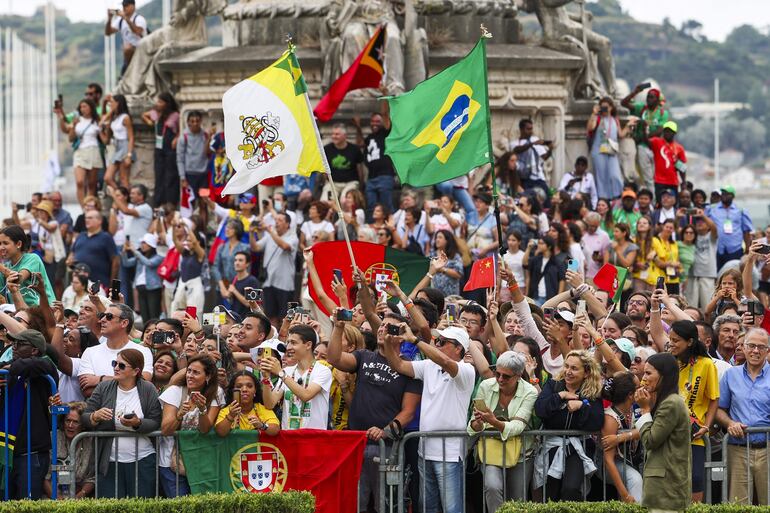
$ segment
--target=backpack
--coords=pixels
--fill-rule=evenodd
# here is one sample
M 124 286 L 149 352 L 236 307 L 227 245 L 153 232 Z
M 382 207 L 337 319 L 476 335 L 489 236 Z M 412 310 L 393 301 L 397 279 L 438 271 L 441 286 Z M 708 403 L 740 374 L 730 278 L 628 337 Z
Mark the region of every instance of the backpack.
M 421 255 L 425 255 L 423 249 L 421 245 L 414 236 L 410 235 L 408 237 L 408 243 L 405 251 Z M 418 225 L 418 230 L 417 235 L 421 234 L 422 225 Z
M 521 181 L 529 180 L 532 176 L 537 174 L 540 157 L 537 151 L 534 147 L 531 147 L 521 154 L 517 161 L 516 170 Z
M 165 281 L 172 282 L 176 281 L 179 276 L 179 268 L 181 255 L 174 246 L 168 252 L 164 259 L 158 267 L 157 272 L 158 276 Z

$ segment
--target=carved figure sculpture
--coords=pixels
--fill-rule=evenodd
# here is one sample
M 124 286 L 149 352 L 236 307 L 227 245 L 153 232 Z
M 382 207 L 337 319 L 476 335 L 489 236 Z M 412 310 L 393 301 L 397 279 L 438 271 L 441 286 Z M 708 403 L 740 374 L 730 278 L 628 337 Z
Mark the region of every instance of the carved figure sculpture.
M 168 89 L 168 85 L 155 65 L 169 47 L 184 47 L 205 46 L 207 42 L 205 23 L 205 17 L 221 13 L 227 5 L 227 0 L 175 0 L 175 5 L 169 24 L 156 30 L 141 40 L 124 75 L 116 87 L 115 94 L 142 96 L 153 96 Z
M 585 64 L 583 74 L 576 87 L 576 92 L 579 96 L 588 97 L 605 94 L 613 97 L 617 95 L 615 78 L 614 63 L 611 52 L 611 43 L 608 38 L 595 32 L 588 26 L 583 24 L 579 16 L 572 16 L 565 6 L 574 0 L 524 0 L 523 10 L 536 14 L 543 31 L 543 46 L 556 50 L 578 55 L 584 58 Z M 597 56 L 598 66 L 598 73 L 605 84 L 602 85 L 594 69 L 592 53 Z
M 422 80 L 427 76 L 427 36 L 424 30 L 416 26 L 417 16 L 411 0 L 406 0 L 402 7 L 391 0 L 332 0 L 321 33 L 322 51 L 324 58 L 323 86 L 327 87 L 343 72 L 350 66 L 379 26 L 384 24 L 386 28 L 385 63 L 385 84 L 391 94 L 396 94 L 404 91 L 405 87 L 411 87 Z M 403 34 L 396 22 L 396 13 L 405 15 L 405 25 Z M 405 83 L 405 66 L 406 64 L 408 79 Z M 405 55 L 410 59 L 405 63 Z

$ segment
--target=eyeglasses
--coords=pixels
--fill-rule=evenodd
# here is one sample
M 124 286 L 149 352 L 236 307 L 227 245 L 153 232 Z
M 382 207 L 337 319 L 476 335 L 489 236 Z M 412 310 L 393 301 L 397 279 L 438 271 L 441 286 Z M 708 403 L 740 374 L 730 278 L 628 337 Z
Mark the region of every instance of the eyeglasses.
M 514 378 L 514 374 L 507 374 L 496 371 L 494 372 L 496 379 L 504 381 L 508 381 Z
M 627 303 L 628 306 L 635 305 L 643 306 L 647 305 L 647 302 L 644 300 L 629 300 Z
M 440 337 L 435 342 L 436 347 L 442 347 L 448 343 L 452 344 L 453 345 L 458 345 L 458 342 L 455 341 L 450 339 L 447 339 Z
M 117 368 L 121 371 L 126 370 L 127 366 L 128 368 L 130 366 L 123 362 L 119 362 L 116 360 L 111 361 L 113 369 Z
M 12 346 L 16 348 L 22 347 L 25 346 L 32 346 L 34 345 L 26 341 L 22 341 L 14 340 L 12 342 Z
M 463 318 L 461 317 L 459 320 L 460 323 L 465 326 L 470 325 L 476 325 L 480 326 L 480 324 L 481 324 L 479 320 Z
M 750 352 L 755 350 L 760 352 L 764 351 L 768 349 L 768 345 L 756 344 L 745 344 L 744 347 L 746 351 Z
M 105 312 L 107 313 L 103 313 L 99 314 L 99 319 L 105 319 L 109 321 L 112 321 L 116 316 L 116 315 L 110 312 Z

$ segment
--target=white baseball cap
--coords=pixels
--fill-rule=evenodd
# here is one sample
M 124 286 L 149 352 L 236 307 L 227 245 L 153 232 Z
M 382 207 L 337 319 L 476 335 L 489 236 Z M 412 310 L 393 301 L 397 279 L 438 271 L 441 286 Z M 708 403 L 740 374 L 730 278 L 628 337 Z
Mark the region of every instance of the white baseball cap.
M 465 351 L 469 351 L 470 341 L 468 333 L 464 328 L 452 326 L 442 330 L 432 330 L 431 332 L 434 337 L 441 337 L 456 341 L 462 346 Z

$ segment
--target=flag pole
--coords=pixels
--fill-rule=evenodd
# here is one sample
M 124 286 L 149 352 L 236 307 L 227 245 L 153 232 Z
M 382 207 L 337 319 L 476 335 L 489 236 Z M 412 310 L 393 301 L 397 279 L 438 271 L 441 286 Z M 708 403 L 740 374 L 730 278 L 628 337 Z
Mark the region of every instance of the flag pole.
M 492 35 L 482 23 L 480 26 L 482 47 L 484 63 L 484 84 L 486 96 L 486 100 L 485 104 L 487 124 L 488 146 L 489 162 L 491 169 L 493 193 L 492 193 L 495 216 L 496 221 L 500 256 L 504 256 L 507 251 L 502 232 L 502 227 L 500 219 L 500 212 L 498 199 L 499 195 L 495 173 L 495 166 L 491 130 L 491 116 L 489 104 L 489 92 L 487 66 L 486 39 L 491 39 Z
M 352 265 L 357 268 L 348 233 L 347 227 L 334 183 L 332 178 L 331 171 L 322 143 L 316 121 L 314 116 L 310 116 L 312 121 L 318 146 L 321 150 L 320 153 L 323 165 L 331 186 L 333 196 L 340 214 L 340 218 L 343 225 L 343 232 Z M 286 41 L 289 52 L 295 53 L 296 48 L 291 34 L 287 34 Z M 307 92 L 304 95 L 309 113 L 312 111 Z

